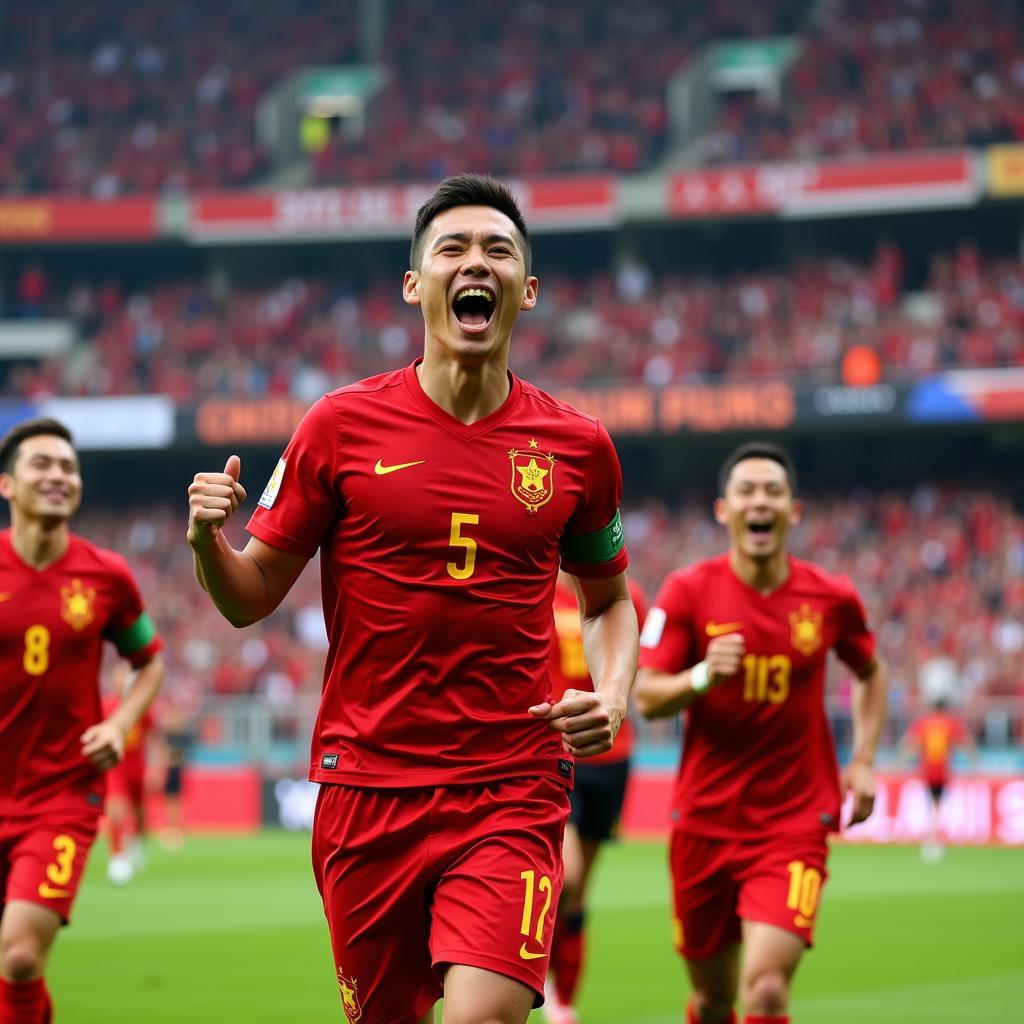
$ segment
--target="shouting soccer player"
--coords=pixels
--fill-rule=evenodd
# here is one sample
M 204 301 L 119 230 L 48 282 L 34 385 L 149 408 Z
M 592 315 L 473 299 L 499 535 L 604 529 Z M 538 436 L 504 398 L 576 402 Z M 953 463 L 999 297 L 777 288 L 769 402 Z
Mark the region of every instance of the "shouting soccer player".
M 0 442 L 0 495 L 10 503 L 11 527 L 0 533 L 0 900 L 0 1024 L 43 1024 L 51 1019 L 51 1002 L 43 976 L 48 954 L 60 925 L 67 922 L 103 807 L 104 772 L 123 758 L 126 737 L 156 694 L 163 676 L 160 644 L 128 567 L 120 557 L 71 533 L 67 524 L 81 501 L 82 481 L 70 431 L 54 419 L 36 419 L 17 424 Z M 98 682 L 103 641 L 108 639 L 138 672 L 120 707 L 104 719 Z
M 729 552 L 668 575 L 644 624 L 636 698 L 639 709 L 650 719 L 687 711 L 683 756 L 676 785 L 670 855 L 679 953 L 685 958 L 692 986 L 687 1022 L 736 1022 L 734 1003 L 738 994 L 749 1024 L 785 1024 L 792 980 L 804 949 L 811 944 L 820 893 L 826 877 L 827 835 L 838 828 L 843 791 L 852 792 L 852 824 L 870 816 L 875 796 L 874 760 L 886 710 L 886 684 L 854 585 L 786 553 L 787 533 L 802 515 L 791 459 L 776 445 L 754 442 L 738 448 L 722 466 L 714 517 L 729 530 Z M 851 761 L 840 777 L 824 704 L 825 657 L 832 648 L 858 679 L 853 698 L 854 742 Z
M 244 498 L 236 455 L 221 473 L 199 473 L 189 489 L 190 531 L 198 578 L 224 616 L 241 627 L 274 610 L 319 546 L 329 647 L 310 776 L 321 785 L 313 830 L 314 869 L 328 921 L 343 1009 L 350 1022 L 401 1024 L 433 1019 L 433 1004 L 443 993 L 445 1022 L 521 1024 L 542 995 L 562 874 L 560 850 L 575 759 L 608 751 L 625 716 L 636 666 L 637 622 L 623 573 L 627 562 L 618 510 L 622 476 L 611 440 L 598 422 L 518 379 L 508 369 L 509 340 L 518 314 L 534 307 L 538 289 L 524 220 L 510 192 L 490 178 L 468 175 L 446 179 L 418 212 L 402 295 L 423 312 L 424 356 L 412 365 L 332 392 L 314 404 L 298 428 L 258 502 L 245 551 L 234 550 L 219 529 Z M 586 653 L 596 688 L 551 701 L 547 665 L 552 625 L 552 598 L 558 564 L 578 578 Z
M 550 962 L 551 975 L 546 986 L 545 1014 L 550 1024 L 576 1024 L 578 1017 L 573 1003 L 583 970 L 586 952 L 586 894 L 591 874 L 601 846 L 615 833 L 623 807 L 628 778 L 633 732 L 629 719 L 625 719 L 612 750 L 576 766 L 575 783 L 570 797 L 571 809 L 563 843 L 564 879 L 552 943 Z M 570 575 L 559 571 L 553 606 L 555 628 L 549 665 L 555 701 L 567 690 L 590 690 L 593 686 L 585 657 L 579 607 Z M 629 591 L 640 623 L 646 615 L 646 599 L 639 585 L 629 580 Z

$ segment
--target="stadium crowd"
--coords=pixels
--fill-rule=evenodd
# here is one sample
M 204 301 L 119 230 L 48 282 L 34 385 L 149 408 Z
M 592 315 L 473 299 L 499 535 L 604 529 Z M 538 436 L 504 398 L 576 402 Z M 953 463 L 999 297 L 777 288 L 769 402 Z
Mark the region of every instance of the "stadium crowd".
M 940 488 L 924 484 L 902 491 L 860 491 L 848 494 L 809 494 L 805 524 L 795 529 L 793 552 L 856 580 L 878 634 L 881 653 L 890 668 L 893 712 L 909 714 L 923 703 L 919 687 L 928 662 L 941 657 L 955 664 L 954 702 L 971 712 L 989 697 L 1024 697 L 1019 667 L 1024 641 L 1024 526 L 1010 499 L 998 495 L 998 489 Z M 211 698 L 253 694 L 265 697 L 274 710 L 281 736 L 291 738 L 307 724 L 295 722 L 296 698 L 319 692 L 326 640 L 320 608 L 319 573 L 310 566 L 279 610 L 268 619 L 238 634 L 197 596 L 190 551 L 184 541 L 180 509 L 156 504 L 125 513 L 91 508 L 76 518 L 77 528 L 101 544 L 121 551 L 133 566 L 147 604 L 165 640 L 169 688 L 202 693 Z M 693 500 L 675 509 L 658 500 L 625 506 L 624 525 L 631 554 L 631 573 L 652 597 L 667 571 L 723 550 L 727 538 L 709 514 L 710 501 Z M 829 684 L 839 700 L 846 696 L 852 681 L 837 670 Z M 230 527 L 241 541 L 246 512 Z M 251 494 L 261 481 L 248 481 Z
M 905 290 L 900 252 L 884 243 L 868 263 L 842 258 L 809 260 L 792 268 L 709 276 L 655 275 L 637 263 L 587 277 L 545 276 L 537 309 L 518 324 L 512 355 L 512 367 L 525 378 L 558 386 L 602 379 L 661 383 L 794 372 L 833 382 L 850 350 L 873 352 L 886 378 L 915 377 L 948 368 L 1024 365 L 1024 265 L 1019 260 L 982 256 L 973 244 L 965 243 L 952 252 L 935 252 L 926 280 L 914 291 Z M 321 279 L 288 278 L 263 287 L 220 287 L 195 280 L 159 285 L 144 293 L 123 295 L 116 283 L 79 283 L 59 294 L 48 294 L 38 266 L 28 266 L 18 293 L 8 298 L 12 313 L 72 317 L 86 341 L 71 357 L 8 366 L 5 389 L 15 395 L 163 393 L 180 400 L 213 394 L 247 395 L 288 394 L 309 402 L 331 388 L 411 360 L 421 341 L 419 312 L 403 305 L 395 282 L 378 282 L 361 292 Z
M 652 168 L 671 146 L 666 84 L 713 40 L 766 37 L 795 33 L 807 42 L 776 103 L 745 93 L 723 98 L 718 124 L 706 139 L 702 155 L 709 161 L 787 158 L 981 143 L 1024 138 L 1024 23 L 1013 0 L 960 0 L 934 5 L 911 0 L 873 0 L 868 4 L 774 0 L 766 4 L 671 5 L 645 0 L 628 5 L 594 5 L 578 0 L 548 6 L 532 0 L 512 7 L 485 0 L 459 12 L 457 32 L 428 0 L 389 0 L 380 33 L 379 60 L 387 74 L 359 137 L 335 128 L 309 148 L 309 179 L 327 183 L 433 179 L 471 167 L 486 167 L 500 176 L 601 170 L 627 173 Z M 106 0 L 85 4 L 55 0 L 42 18 L 29 2 L 6 3 L 0 13 L 0 190 L 9 194 L 58 193 L 105 198 L 128 193 L 249 186 L 266 180 L 275 160 L 257 136 L 257 107 L 262 96 L 300 68 L 345 65 L 366 60 L 365 43 L 356 17 L 342 17 L 324 0 L 258 7 L 249 0 L 212 5 L 190 1 L 161 6 Z

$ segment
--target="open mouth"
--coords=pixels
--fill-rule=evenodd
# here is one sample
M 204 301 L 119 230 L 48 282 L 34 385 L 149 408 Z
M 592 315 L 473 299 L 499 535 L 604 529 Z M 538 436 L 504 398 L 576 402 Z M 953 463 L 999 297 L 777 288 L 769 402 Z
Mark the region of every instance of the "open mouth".
M 476 332 L 484 330 L 490 322 L 496 307 L 496 296 L 488 289 L 476 286 L 461 289 L 456 295 L 452 305 L 453 312 L 460 326 L 467 331 Z
M 771 534 L 773 527 L 772 522 L 748 522 L 747 527 L 748 531 L 753 534 L 759 536 L 766 536 Z

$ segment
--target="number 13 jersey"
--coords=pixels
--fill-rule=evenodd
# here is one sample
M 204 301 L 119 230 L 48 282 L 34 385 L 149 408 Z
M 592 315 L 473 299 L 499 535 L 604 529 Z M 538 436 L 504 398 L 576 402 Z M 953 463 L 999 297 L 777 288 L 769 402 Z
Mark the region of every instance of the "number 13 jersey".
M 449 415 L 422 392 L 414 365 L 331 392 L 313 405 L 295 432 L 248 525 L 249 533 L 276 548 L 310 558 L 320 547 L 322 596 L 329 643 L 321 704 L 312 742 L 310 777 L 315 781 L 378 787 L 409 787 L 482 782 L 514 776 L 547 775 L 569 785 L 571 769 L 557 734 L 527 712 L 551 694 L 547 663 L 552 627 L 551 604 L 558 565 L 578 576 L 602 578 L 620 574 L 628 563 L 618 514 L 622 475 L 610 438 L 598 422 L 510 374 L 510 394 L 496 412 L 469 426 Z

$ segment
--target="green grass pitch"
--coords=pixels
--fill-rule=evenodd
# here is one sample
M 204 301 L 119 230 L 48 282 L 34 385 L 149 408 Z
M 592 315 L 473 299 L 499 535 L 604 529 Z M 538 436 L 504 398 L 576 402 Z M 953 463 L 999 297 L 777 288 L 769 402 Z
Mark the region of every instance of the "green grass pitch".
M 111 888 L 104 876 L 105 847 L 96 848 L 76 909 L 74 925 L 59 937 L 48 971 L 59 1024 L 271 1024 L 343 1021 L 323 919 L 308 863 L 308 836 L 270 832 L 247 838 L 192 837 L 182 851 L 172 854 L 152 846 L 147 871 L 124 889 Z M 838 846 L 833 850 L 814 951 L 804 958 L 791 1007 L 795 1024 L 957 1024 L 1024 1020 L 1024 851 L 1017 849 L 951 849 L 937 866 L 923 866 L 915 848 Z M 609 848 L 597 868 L 591 910 L 591 956 L 579 1003 L 583 1024 L 680 1024 L 685 991 L 682 968 L 670 949 L 665 858 L 662 844 L 633 842 Z

